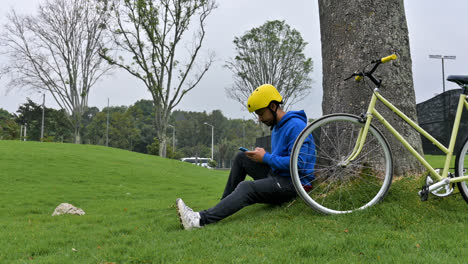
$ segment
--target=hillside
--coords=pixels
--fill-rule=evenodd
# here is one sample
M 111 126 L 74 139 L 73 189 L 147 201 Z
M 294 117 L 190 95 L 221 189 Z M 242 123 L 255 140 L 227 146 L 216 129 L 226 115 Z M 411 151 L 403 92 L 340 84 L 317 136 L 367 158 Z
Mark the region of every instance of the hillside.
M 319 215 L 299 201 L 290 207 L 282 206 L 254 205 L 218 223 L 199 230 L 187 231 L 180 229 L 174 204 L 176 197 L 181 197 L 196 210 L 206 209 L 219 201 L 228 172 L 204 169 L 187 163 L 110 148 L 96 146 L 12 141 L 0 141 L 0 258 L 0 263 L 293 263 L 373 263 L 381 261 L 388 263 L 463 263 L 468 257 L 468 240 L 464 233 L 468 206 L 458 194 L 443 199 L 432 197 L 425 203 L 420 202 L 417 193 L 423 178 L 397 179 L 383 202 L 365 211 L 339 216 Z M 71 203 L 87 212 L 85 216 L 51 216 L 54 208 L 62 202 Z

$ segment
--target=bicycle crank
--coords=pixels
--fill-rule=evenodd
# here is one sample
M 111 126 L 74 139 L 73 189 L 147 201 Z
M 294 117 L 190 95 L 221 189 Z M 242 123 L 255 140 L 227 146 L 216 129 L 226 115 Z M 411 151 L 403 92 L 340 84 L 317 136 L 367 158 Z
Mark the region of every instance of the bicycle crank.
M 453 189 L 454 191 L 453 185 L 449 184 L 444 185 L 430 192 L 434 195 L 440 197 L 444 197 L 448 196 L 453 193 Z M 433 184 L 434 180 L 428 175 L 426 178 L 426 185 L 429 186 Z M 450 179 L 452 176 L 450 172 L 449 177 Z
M 453 187 L 450 186 L 450 178 L 448 177 L 446 178 L 433 184 L 427 184 L 422 187 L 421 191 L 418 192 L 418 194 L 421 198 L 421 201 L 425 201 L 429 198 L 428 197 L 429 192 L 435 195 L 440 197 L 444 197 L 450 195 L 453 191 Z M 434 180 L 430 179 L 428 181 L 426 177 L 426 182 L 428 183 Z M 449 189 L 445 189 L 447 188 L 447 185 Z

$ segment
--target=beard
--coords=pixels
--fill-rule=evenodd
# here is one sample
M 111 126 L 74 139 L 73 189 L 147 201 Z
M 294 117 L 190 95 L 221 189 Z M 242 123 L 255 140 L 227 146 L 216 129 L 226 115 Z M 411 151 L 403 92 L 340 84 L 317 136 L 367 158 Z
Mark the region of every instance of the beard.
M 270 121 L 263 121 L 262 123 L 267 126 L 270 127 L 272 127 L 274 124 L 273 120 L 268 120 Z

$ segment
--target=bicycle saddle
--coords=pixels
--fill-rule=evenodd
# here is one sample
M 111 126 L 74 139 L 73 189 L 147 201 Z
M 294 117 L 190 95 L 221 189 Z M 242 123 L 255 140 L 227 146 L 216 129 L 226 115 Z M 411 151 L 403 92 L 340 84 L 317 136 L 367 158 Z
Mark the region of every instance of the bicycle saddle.
M 458 84 L 459 85 L 468 85 L 468 75 L 449 75 L 447 78 L 448 81 L 454 82 Z

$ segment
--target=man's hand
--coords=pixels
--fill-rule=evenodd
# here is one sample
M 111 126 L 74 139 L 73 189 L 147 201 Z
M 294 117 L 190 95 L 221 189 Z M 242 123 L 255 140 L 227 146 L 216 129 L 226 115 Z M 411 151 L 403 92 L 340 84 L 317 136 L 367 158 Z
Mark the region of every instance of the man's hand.
M 255 150 L 251 151 L 247 151 L 244 153 L 248 156 L 247 157 L 256 162 L 261 163 L 263 160 L 263 156 L 264 156 L 266 152 L 265 149 L 256 147 Z

